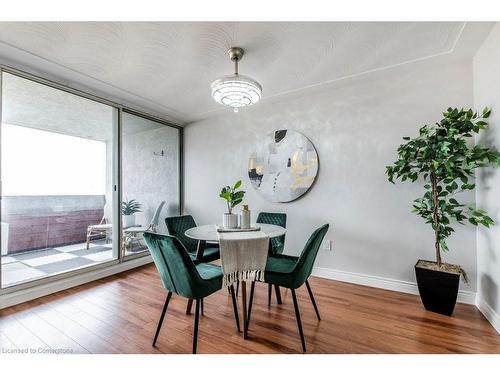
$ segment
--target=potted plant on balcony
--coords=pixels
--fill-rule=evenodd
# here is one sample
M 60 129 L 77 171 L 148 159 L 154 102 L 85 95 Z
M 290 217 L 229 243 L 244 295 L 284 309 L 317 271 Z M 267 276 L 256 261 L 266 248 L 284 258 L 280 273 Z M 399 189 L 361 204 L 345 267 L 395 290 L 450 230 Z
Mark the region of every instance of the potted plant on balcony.
M 126 198 L 126 200 L 122 202 L 123 225 L 124 229 L 125 228 L 131 227 L 135 225 L 135 213 L 141 212 L 141 204 L 135 200 L 134 199 L 128 200 Z
M 432 125 L 424 125 L 416 138 L 402 137 L 406 142 L 398 147 L 398 158 L 393 165 L 386 167 L 386 173 L 390 182 L 394 183 L 394 179 L 408 180 L 414 182 L 418 180 L 424 183 L 425 192 L 422 197 L 413 201 L 413 211 L 434 229 L 436 261 L 419 260 L 415 266 L 416 278 L 421 299 L 426 309 L 446 315 L 452 315 L 458 294 L 460 274 L 467 283 L 467 276 L 461 266 L 445 263 L 442 258 L 443 252 L 449 251 L 445 240 L 454 232 L 452 221 L 462 224 L 466 221 L 476 226 L 480 224 L 488 227 L 495 224 L 484 210 L 459 202 L 456 195 L 464 191 L 474 190 L 474 169 L 490 165 L 500 166 L 500 155 L 497 150 L 472 144 L 471 140 L 474 135 L 487 128 L 488 124 L 485 120 L 490 116 L 490 109 L 485 108 L 481 115 L 470 110 L 448 108 L 440 121 Z
M 245 194 L 245 191 L 238 191 L 237 189 L 241 187 L 242 182 L 240 180 L 235 183 L 233 187 L 227 186 L 222 189 L 219 195 L 222 198 L 226 201 L 227 205 L 228 212 L 223 214 L 223 228 L 238 228 L 238 216 L 232 213 L 232 209 L 240 203 L 241 203 Z

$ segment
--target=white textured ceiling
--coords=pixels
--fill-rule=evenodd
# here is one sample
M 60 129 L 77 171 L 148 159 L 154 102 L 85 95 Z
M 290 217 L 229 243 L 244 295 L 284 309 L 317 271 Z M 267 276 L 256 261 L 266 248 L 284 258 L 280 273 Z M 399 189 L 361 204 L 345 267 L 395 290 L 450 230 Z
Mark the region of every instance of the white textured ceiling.
M 104 141 L 112 138 L 113 120 L 113 111 L 112 107 L 74 95 L 9 74 L 3 74 L 2 79 L 2 123 L 33 128 L 92 139 Z
M 10 74 L 5 72 L 2 77 L 2 123 L 33 128 L 70 135 L 103 141 L 107 141 L 113 139 L 113 108 L 107 105 L 75 95 Z M 152 130 L 162 127 L 163 125 L 125 112 L 123 116 L 122 131 L 125 136 Z
M 117 23 L 113 22 L 63 23 L 37 23 L 0 23 L 0 44 L 40 57 L 62 68 L 66 68 L 127 94 L 134 95 L 156 111 L 183 122 L 189 122 L 217 110 L 226 110 L 211 99 L 209 88 L 211 81 L 222 75 L 232 73 L 233 67 L 226 54 L 228 48 L 235 45 L 243 47 L 246 53 L 240 65 L 240 73 L 253 77 L 262 84 L 264 99 L 337 79 L 451 52 L 465 27 L 463 22 L 363 22 L 359 23 L 341 22 L 318 23 L 270 22 L 244 23 L 240 22 L 188 23 Z

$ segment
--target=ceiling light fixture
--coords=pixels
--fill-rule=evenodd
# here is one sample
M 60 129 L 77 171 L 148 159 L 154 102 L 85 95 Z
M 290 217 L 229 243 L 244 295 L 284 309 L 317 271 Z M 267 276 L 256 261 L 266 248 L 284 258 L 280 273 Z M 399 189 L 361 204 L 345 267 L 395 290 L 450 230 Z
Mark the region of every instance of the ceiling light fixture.
M 212 82 L 211 87 L 212 96 L 215 101 L 221 104 L 233 107 L 234 112 L 238 112 L 239 107 L 249 106 L 258 102 L 262 95 L 262 86 L 256 81 L 248 76 L 240 75 L 238 72 L 238 63 L 241 59 L 244 53 L 243 49 L 239 47 L 233 47 L 228 50 L 229 57 L 235 64 L 235 74 L 224 76 Z

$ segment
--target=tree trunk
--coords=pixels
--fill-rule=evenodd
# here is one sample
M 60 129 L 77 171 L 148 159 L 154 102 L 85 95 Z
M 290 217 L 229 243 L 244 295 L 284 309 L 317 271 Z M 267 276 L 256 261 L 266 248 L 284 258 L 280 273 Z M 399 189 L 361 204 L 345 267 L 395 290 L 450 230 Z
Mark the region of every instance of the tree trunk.
M 436 261 L 438 266 L 441 266 L 441 256 L 440 252 L 439 233 L 439 211 L 438 201 L 437 178 L 435 173 L 431 173 L 430 176 L 432 187 L 433 214 L 434 225 L 435 233 L 435 239 Z

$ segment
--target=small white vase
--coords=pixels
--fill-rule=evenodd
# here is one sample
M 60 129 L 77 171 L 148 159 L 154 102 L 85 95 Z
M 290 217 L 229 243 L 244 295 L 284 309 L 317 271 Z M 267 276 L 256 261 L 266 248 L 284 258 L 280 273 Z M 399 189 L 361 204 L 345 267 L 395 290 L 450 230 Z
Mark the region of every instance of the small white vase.
M 234 214 L 224 213 L 223 216 L 223 227 L 229 229 L 233 229 L 238 227 L 238 215 Z
M 123 227 L 126 228 L 131 227 L 135 225 L 135 215 L 133 214 L 131 215 L 123 215 Z

